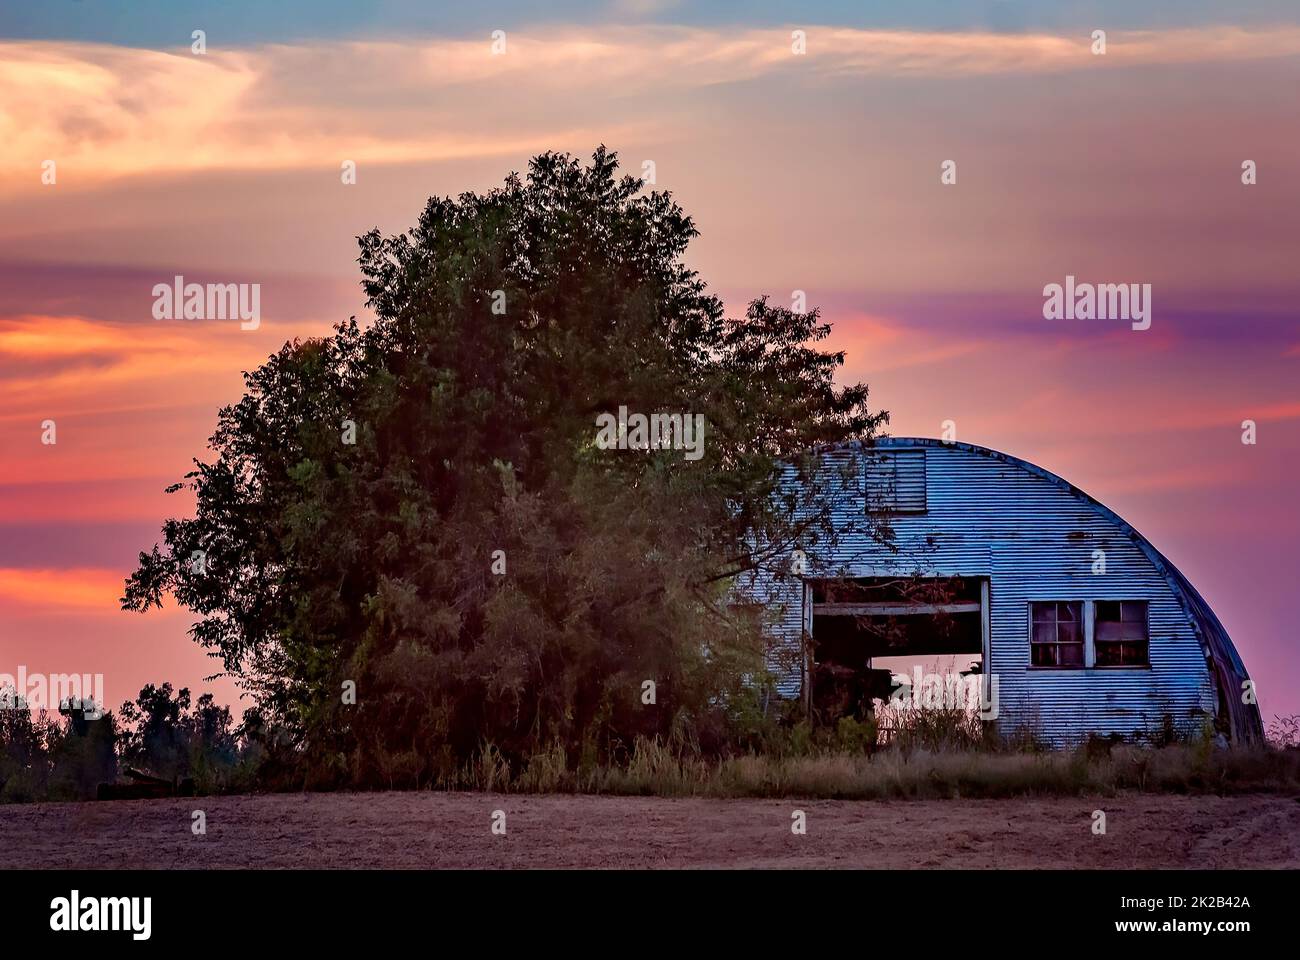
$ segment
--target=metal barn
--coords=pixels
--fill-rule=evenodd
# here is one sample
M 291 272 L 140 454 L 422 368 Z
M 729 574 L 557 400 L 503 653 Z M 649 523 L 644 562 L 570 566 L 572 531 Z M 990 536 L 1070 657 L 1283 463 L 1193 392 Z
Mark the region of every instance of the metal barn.
M 1245 690 L 1248 674 L 1223 626 L 1190 582 L 1145 538 L 1112 511 L 1061 478 L 1021 459 L 976 445 L 927 439 L 885 438 L 870 446 L 843 445 L 822 454 L 849 464 L 863 494 L 834 505 L 835 526 L 844 534 L 825 550 L 797 551 L 795 574 L 752 584 L 746 594 L 766 608 L 774 639 L 769 660 L 780 694 L 811 706 L 820 670 L 872 671 L 873 660 L 900 655 L 979 655 L 972 668 L 987 688 L 996 677 L 1000 734 L 1024 727 L 1049 744 L 1072 744 L 1092 734 L 1142 738 L 1161 730 L 1196 731 L 1210 724 L 1217 735 L 1236 742 L 1257 742 L 1263 735 L 1259 710 Z M 863 513 L 883 517 L 892 533 L 888 546 L 852 526 Z M 939 597 L 899 589 L 898 584 L 945 584 Z M 888 622 L 890 631 L 870 628 Z

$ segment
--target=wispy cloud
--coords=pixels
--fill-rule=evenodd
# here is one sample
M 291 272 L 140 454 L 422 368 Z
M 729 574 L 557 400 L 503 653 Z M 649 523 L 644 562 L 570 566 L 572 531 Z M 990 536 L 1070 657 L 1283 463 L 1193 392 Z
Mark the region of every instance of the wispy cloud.
M 237 325 L 191 322 L 156 322 L 151 326 L 94 322 L 81 317 L 27 315 L 0 319 L 0 446 L 7 452 L 0 462 L 0 486 L 18 498 L 0 511 L 5 519 L 75 519 L 141 516 L 166 508 L 160 495 L 163 477 L 177 479 L 213 429 L 215 409 L 237 397 L 242 371 L 256 367 L 284 338 L 268 328 L 242 332 Z M 151 478 L 119 488 L 105 487 L 92 497 L 69 481 L 101 481 L 129 477 Z M 45 421 L 54 421 L 56 444 L 42 443 Z
M 21 371 L 0 378 L 0 405 L 5 412 L 0 421 L 22 417 L 57 408 L 76 408 L 75 398 L 92 393 L 102 402 L 107 392 L 127 385 L 132 389 L 124 394 L 139 401 L 151 384 L 162 383 L 172 386 L 208 373 L 238 374 L 242 363 L 259 360 L 270 352 L 271 340 L 250 337 L 236 328 L 223 331 L 195 322 L 156 322 L 144 335 L 138 327 L 93 322 L 81 317 L 25 316 L 0 319 L 0 367 Z
M 7 91 L 0 112 L 0 138 L 7 146 L 0 168 L 5 183 L 37 184 L 42 161 L 57 161 L 62 185 L 75 186 L 124 175 L 220 169 L 280 169 L 317 166 L 338 157 L 379 164 L 526 153 L 544 142 L 598 141 L 645 130 L 653 121 L 637 110 L 620 124 L 587 122 L 583 106 L 637 97 L 660 98 L 665 91 L 743 82 L 780 72 L 812 79 L 859 75 L 952 77 L 1096 70 L 1086 36 L 862 30 L 807 26 L 807 55 L 792 55 L 789 29 L 741 29 L 666 27 L 548 28 L 544 33 L 510 33 L 506 53 L 494 56 L 486 39 L 334 42 L 211 50 L 205 55 L 69 42 L 0 42 L 0 85 Z M 1300 53 L 1300 28 L 1288 27 L 1264 32 L 1217 28 L 1112 35 L 1106 56 L 1109 65 L 1165 64 L 1269 58 Z
M 610 4 L 610 12 L 617 16 L 642 17 L 658 15 L 675 9 L 681 6 L 682 0 L 613 0 Z

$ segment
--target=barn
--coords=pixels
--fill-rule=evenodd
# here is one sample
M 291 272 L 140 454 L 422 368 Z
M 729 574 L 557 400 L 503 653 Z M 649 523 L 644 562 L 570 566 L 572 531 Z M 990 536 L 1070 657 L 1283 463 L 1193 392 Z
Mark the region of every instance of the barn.
M 899 657 L 963 658 L 997 702 L 996 729 L 1010 735 L 1020 728 L 1055 746 L 1077 743 L 1091 734 L 1139 739 L 1209 730 L 1222 741 L 1256 743 L 1264 736 L 1259 712 L 1247 690 L 1248 674 L 1225 629 L 1188 579 L 1141 534 L 1107 507 L 1061 478 L 1017 457 L 968 443 L 912 438 L 881 438 L 870 445 L 838 445 L 818 454 L 850 481 L 829 512 L 837 535 L 792 551 L 787 575 L 761 578 L 746 588 L 748 602 L 765 610 L 772 640 L 768 661 L 779 693 L 813 712 L 826 671 L 868 677 Z

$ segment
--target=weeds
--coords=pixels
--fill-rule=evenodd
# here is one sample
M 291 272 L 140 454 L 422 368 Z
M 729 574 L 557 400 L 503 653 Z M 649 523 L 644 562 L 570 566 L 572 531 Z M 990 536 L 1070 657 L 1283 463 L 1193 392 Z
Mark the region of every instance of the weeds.
M 1019 730 L 1006 740 L 992 739 L 977 721 L 950 711 L 907 709 L 889 715 L 889 734 L 882 734 L 875 721 L 841 720 L 834 728 L 814 728 L 802 723 L 767 736 L 763 751 L 709 759 L 688 745 L 641 738 L 631 745 L 624 764 L 571 766 L 559 742 L 531 758 L 517 775 L 494 747 L 485 745 L 479 759 L 439 787 L 529 793 L 589 793 L 614 795 L 736 797 L 810 797 L 859 800 L 894 799 L 986 798 L 1110 794 L 1125 790 L 1183 793 L 1231 793 L 1300 790 L 1300 751 L 1269 746 L 1223 749 L 1205 735 L 1191 736 L 1161 745 L 1126 743 L 1117 738 L 1093 737 L 1072 749 L 1048 750 L 1038 738 Z

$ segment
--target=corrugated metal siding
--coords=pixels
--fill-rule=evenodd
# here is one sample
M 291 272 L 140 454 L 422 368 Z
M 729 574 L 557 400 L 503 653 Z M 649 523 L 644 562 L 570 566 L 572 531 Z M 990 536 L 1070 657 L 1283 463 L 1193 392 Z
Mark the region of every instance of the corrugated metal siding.
M 865 485 L 867 502 L 872 508 L 888 512 L 922 512 L 926 510 L 926 459 L 924 450 L 881 450 L 872 452 L 865 465 Z
M 991 672 L 1000 677 L 1000 730 L 1026 724 L 1052 743 L 1072 742 L 1091 732 L 1129 735 L 1157 728 L 1167 713 L 1178 725 L 1191 725 L 1215 711 L 1216 698 L 1204 644 L 1184 597 L 1172 584 L 1158 554 L 1112 514 L 1076 490 L 1022 462 L 969 445 L 892 439 L 880 443 L 885 449 L 915 448 L 924 458 L 926 513 L 890 517 L 898 552 L 886 551 L 866 533 L 847 536 L 831 556 L 821 558 L 823 576 L 837 568 L 850 577 L 903 574 L 922 569 L 931 574 L 990 578 Z M 1051 670 L 1030 668 L 1028 605 L 1031 600 L 1148 600 L 1150 669 Z M 802 624 L 802 585 L 797 581 L 767 581 L 760 592 L 774 612 L 773 634 L 788 656 L 799 648 Z M 780 673 L 779 692 L 792 698 L 800 692 L 800 669 L 796 666 Z M 1106 574 L 1093 575 L 1093 550 L 1106 551 Z M 852 524 L 854 507 L 848 502 L 838 523 Z
M 767 649 L 765 666 L 776 679 L 776 689 L 781 696 L 790 699 L 798 697 L 801 691 L 802 675 L 803 581 L 796 577 L 789 576 L 778 579 L 766 571 L 757 571 L 742 576 L 735 586 L 736 596 L 765 604 L 768 628 L 775 641 Z

